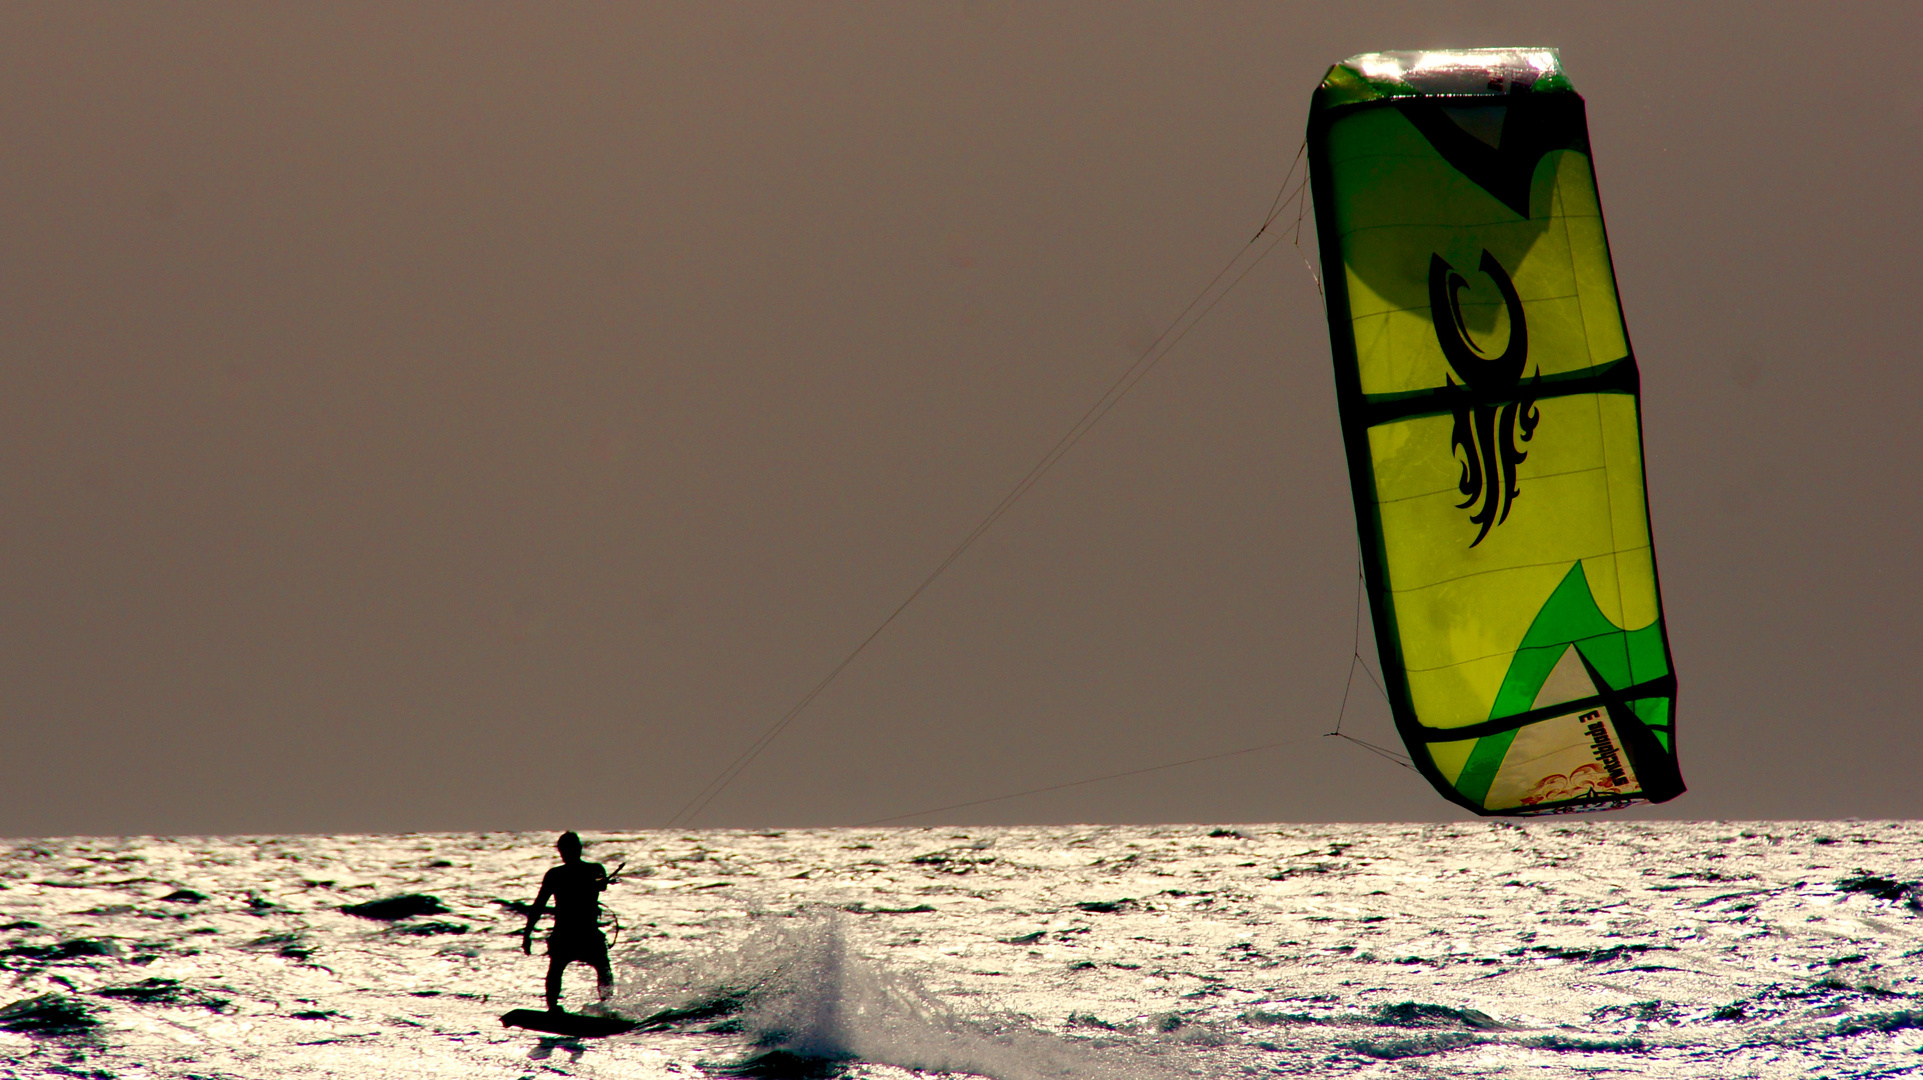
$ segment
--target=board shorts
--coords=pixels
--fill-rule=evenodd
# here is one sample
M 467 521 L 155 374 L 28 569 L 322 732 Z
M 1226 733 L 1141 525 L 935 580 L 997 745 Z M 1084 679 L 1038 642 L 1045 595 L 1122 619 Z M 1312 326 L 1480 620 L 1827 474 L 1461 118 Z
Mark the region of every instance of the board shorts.
M 605 936 L 598 928 L 583 930 L 556 931 L 548 936 L 548 954 L 552 961 L 561 963 L 584 962 L 599 968 L 608 965 L 608 948 Z

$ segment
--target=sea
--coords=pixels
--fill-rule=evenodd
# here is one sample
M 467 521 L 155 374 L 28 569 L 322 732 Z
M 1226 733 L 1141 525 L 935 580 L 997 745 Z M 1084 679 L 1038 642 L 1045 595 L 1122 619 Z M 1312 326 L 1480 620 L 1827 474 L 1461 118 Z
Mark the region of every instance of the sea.
M 641 1026 L 611 1038 L 566 1038 L 502 1026 L 509 1009 L 540 1009 L 545 957 L 522 954 L 519 935 L 542 873 L 556 862 L 553 833 L 65 838 L 0 842 L 0 1076 L 116 1078 L 391 1077 L 1144 1078 L 1280 1076 L 1594 1078 L 1887 1077 L 1923 1072 L 1923 825 L 1890 821 L 1658 823 L 1546 818 L 1449 824 L 1096 826 L 587 832 L 588 857 L 616 871 L 603 913 L 618 982 L 606 1009 Z M 596 1009 L 593 972 L 575 965 L 564 987 L 568 1010 Z

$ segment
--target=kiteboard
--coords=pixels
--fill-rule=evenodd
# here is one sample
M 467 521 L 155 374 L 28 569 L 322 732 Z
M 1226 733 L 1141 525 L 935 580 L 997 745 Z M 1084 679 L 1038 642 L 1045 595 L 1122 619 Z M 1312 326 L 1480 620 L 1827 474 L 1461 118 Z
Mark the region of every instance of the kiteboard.
M 625 1033 L 641 1025 L 637 1021 L 614 1015 L 600 1016 L 571 1013 L 563 1010 L 545 1011 L 526 1009 L 515 1009 L 503 1015 L 500 1020 L 505 1027 L 519 1028 L 570 1037 L 604 1037 Z

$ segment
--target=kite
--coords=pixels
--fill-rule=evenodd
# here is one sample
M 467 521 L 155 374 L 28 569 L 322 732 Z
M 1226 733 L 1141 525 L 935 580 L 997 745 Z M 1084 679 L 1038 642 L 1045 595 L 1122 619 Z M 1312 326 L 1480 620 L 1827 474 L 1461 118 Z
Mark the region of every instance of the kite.
M 1338 396 L 1370 606 L 1392 714 L 1417 769 L 1447 798 L 1482 815 L 1510 815 L 1602 810 L 1672 799 L 1683 791 L 1675 744 L 1676 679 L 1663 618 L 1645 491 L 1638 370 L 1622 316 L 1594 177 L 1584 107 L 1551 48 L 1365 53 L 1333 66 L 1314 95 L 1307 142 Z

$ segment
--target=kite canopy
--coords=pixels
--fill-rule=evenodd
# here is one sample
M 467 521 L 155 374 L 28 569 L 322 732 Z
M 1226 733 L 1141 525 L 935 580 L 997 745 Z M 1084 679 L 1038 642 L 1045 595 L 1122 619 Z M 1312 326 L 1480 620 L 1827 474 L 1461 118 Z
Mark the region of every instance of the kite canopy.
M 1662 615 L 1644 486 L 1638 373 L 1618 301 L 1592 166 L 1583 105 L 1551 48 L 1365 53 L 1333 66 L 1313 98 L 1308 145 L 1338 395 L 1371 608 L 1393 714 L 1416 765 L 1447 798 L 1485 815 L 1566 812 L 1665 801 L 1683 792 L 1673 741 L 1676 683 Z

